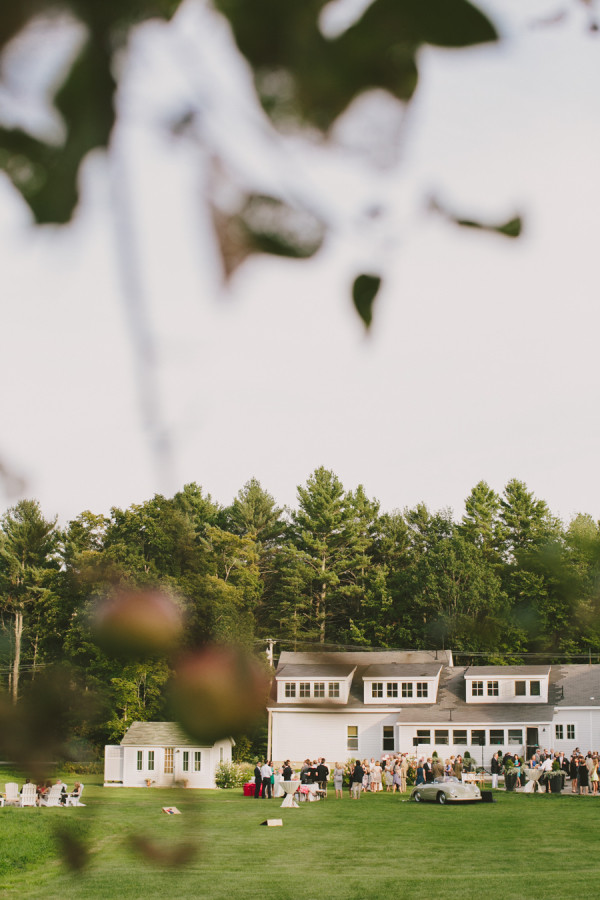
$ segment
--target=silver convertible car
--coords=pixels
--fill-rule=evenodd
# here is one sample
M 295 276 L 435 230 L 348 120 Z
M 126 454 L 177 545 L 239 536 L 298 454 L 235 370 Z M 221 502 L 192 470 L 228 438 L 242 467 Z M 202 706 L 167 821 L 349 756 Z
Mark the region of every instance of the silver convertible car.
M 415 802 L 435 802 L 442 804 L 453 802 L 476 802 L 482 800 L 480 789 L 476 784 L 463 783 L 454 777 L 447 777 L 442 779 L 437 779 L 432 782 L 418 785 L 412 792 L 411 797 Z

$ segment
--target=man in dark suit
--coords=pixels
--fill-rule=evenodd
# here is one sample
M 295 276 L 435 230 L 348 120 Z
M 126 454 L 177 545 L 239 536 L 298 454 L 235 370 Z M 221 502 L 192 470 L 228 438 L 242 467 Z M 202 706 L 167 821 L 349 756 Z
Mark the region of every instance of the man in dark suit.
M 262 785 L 262 780 L 261 769 L 258 763 L 257 763 L 254 770 L 255 786 L 254 799 L 260 798 L 261 787 Z
M 317 779 L 319 786 L 320 790 L 326 791 L 327 787 L 327 781 L 329 773 L 329 768 L 325 764 L 325 759 L 321 758 L 317 767 Z

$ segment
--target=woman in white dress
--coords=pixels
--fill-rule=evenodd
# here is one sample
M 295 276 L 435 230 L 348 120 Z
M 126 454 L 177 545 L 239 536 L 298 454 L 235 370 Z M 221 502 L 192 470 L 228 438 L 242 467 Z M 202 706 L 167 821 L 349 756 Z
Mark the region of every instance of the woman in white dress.
M 382 789 L 382 771 L 381 767 L 377 761 L 371 771 L 371 792 L 380 792 Z

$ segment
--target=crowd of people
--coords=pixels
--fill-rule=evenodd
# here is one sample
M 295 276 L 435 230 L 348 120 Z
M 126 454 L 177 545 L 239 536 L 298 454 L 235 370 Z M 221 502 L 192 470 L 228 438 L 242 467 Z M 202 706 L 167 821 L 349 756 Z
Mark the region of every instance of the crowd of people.
M 298 772 L 294 772 L 288 760 L 274 769 L 271 761 L 256 765 L 254 772 L 255 798 L 271 798 L 276 773 L 285 781 L 298 780 L 304 785 L 316 785 L 325 793 L 331 775 L 336 799 L 343 798 L 344 778 L 348 778 L 348 790 L 351 798 L 358 799 L 363 792 L 406 792 L 408 784 L 418 785 L 451 778 L 462 780 L 463 772 L 468 771 L 476 764 L 470 756 L 452 755 L 444 760 L 436 755 L 416 757 L 404 752 L 393 756 L 387 755 L 380 759 L 359 759 L 343 764 L 336 761 L 331 771 L 324 758 L 306 759 Z M 500 776 L 512 771 L 517 777 L 516 786 L 520 787 L 525 780 L 523 769 L 541 769 L 540 785 L 549 790 L 550 775 L 561 770 L 571 781 L 572 793 L 598 793 L 600 781 L 600 754 L 590 751 L 585 756 L 577 747 L 569 757 L 563 753 L 538 749 L 528 761 L 515 753 L 494 753 L 489 768 L 484 774 L 491 774 L 492 788 L 498 788 Z
M 73 791 L 69 791 L 66 784 L 65 785 L 59 777 L 54 784 L 61 786 L 58 801 L 59 805 L 66 806 L 68 798 L 78 798 L 81 796 L 82 786 L 80 782 L 75 782 Z M 36 784 L 35 788 L 36 802 L 38 806 L 44 805 L 43 801 L 47 800 L 53 786 L 53 783 L 50 779 Z M 18 794 L 21 795 L 24 787 L 31 784 L 31 780 L 27 778 Z

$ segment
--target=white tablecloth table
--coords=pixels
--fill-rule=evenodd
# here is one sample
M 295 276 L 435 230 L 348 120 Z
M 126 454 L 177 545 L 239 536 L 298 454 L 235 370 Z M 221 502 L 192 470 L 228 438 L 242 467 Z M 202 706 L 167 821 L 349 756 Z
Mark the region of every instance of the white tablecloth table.
M 523 767 L 523 771 L 528 781 L 522 791 L 529 793 L 534 792 L 536 784 L 537 784 L 542 774 L 542 770 L 541 767 L 531 768 L 527 767 Z
M 274 774 L 273 797 L 275 798 L 279 798 L 284 796 L 284 791 L 282 786 L 283 782 L 283 776 L 278 773 Z
M 294 796 L 300 785 L 300 782 L 296 781 L 282 781 L 281 786 L 285 794 L 281 807 L 292 808 L 298 808 L 298 805 L 295 800 Z

